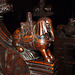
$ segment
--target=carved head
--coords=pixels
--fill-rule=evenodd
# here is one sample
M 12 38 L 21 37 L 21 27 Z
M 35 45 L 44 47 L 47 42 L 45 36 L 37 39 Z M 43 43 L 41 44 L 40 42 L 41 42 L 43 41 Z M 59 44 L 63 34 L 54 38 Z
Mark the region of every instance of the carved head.
M 36 30 L 36 35 L 41 36 L 39 37 L 44 36 L 49 36 L 49 39 L 51 39 L 51 41 L 54 41 L 54 35 L 53 30 L 52 23 L 51 19 L 50 19 L 46 17 L 43 17 L 45 18 L 41 18 L 37 23 Z
M 67 23 L 71 26 L 75 26 L 75 18 L 69 18 L 69 23 Z
M 8 0 L 0 0 L 0 13 L 4 14 L 5 13 L 9 12 L 13 7 L 12 4 L 8 3 Z

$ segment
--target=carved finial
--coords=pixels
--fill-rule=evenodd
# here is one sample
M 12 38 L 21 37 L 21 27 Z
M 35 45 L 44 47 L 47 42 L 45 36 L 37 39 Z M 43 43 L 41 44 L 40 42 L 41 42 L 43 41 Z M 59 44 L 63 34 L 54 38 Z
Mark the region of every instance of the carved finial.
M 38 17 L 44 17 L 53 15 L 52 8 L 51 6 L 45 6 L 45 1 L 44 0 L 40 0 L 39 6 L 36 8 L 34 10 L 33 16 Z
M 31 12 L 28 12 L 27 15 L 27 23 L 28 21 L 31 25 L 32 23 L 32 16 Z

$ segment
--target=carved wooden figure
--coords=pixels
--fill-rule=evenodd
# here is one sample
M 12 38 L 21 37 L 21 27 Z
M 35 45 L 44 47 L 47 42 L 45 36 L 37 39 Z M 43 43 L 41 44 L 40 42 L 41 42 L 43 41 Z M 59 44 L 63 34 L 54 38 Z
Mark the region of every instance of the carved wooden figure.
M 52 26 L 52 22 L 51 19 L 50 19 L 46 17 L 39 19 L 39 20 L 36 25 L 32 20 L 32 17 L 31 12 L 28 12 L 28 18 L 27 22 L 21 22 L 21 27 L 17 29 L 16 30 L 13 34 L 13 42 L 12 43 L 15 48 L 20 52 L 22 52 L 27 49 L 30 50 L 37 50 L 41 52 L 46 62 L 51 62 L 54 58 L 54 56 L 53 56 L 48 48 L 49 45 L 50 47 L 51 42 L 54 41 L 54 35 Z
M 75 37 L 75 18 L 69 18 L 69 21 L 67 25 L 59 25 L 57 26 L 57 30 L 58 32 L 62 32 L 64 37 Z M 60 33 L 59 34 L 61 35 L 58 35 L 62 37 L 62 34 Z
M 54 37 L 51 21 L 50 19 L 45 17 L 46 18 L 41 18 L 37 23 L 36 25 L 32 20 L 32 16 L 30 12 L 28 12 L 28 17 L 27 22 L 21 22 L 21 27 L 17 29 L 14 33 L 13 38 L 12 36 L 5 26 L 2 20 L 3 20 L 2 14 L 6 13 L 11 10 L 12 6 L 11 8 L 12 5 L 7 5 L 6 0 L 0 0 L 1 1 L 0 8 L 0 75 L 55 75 L 57 74 L 57 70 L 58 66 L 57 60 L 55 60 L 51 63 L 46 63 L 52 61 L 50 60 L 54 58 L 49 49 L 46 49 L 50 44 L 51 41 L 54 41 Z M 44 61 L 43 57 L 40 57 L 38 52 L 36 51 L 39 50 L 42 54 L 47 62 L 45 62 Z
M 0 13 L 4 14 L 5 13 L 9 12 L 13 7 L 12 4 L 6 2 L 9 2 L 6 0 L 0 0 Z
M 64 25 L 66 24 L 61 24 L 57 26 L 57 31 L 55 32 L 55 36 L 56 38 L 54 44 L 54 52 L 52 52 L 56 55 L 55 56 L 59 58 L 60 62 L 59 61 L 59 65 L 60 67 L 61 65 L 61 69 L 59 66 L 59 69 L 60 74 L 58 75 L 72 75 L 73 74 L 74 75 L 73 68 L 75 67 L 73 67 L 75 64 L 75 59 L 74 61 L 75 55 L 75 18 L 69 18 L 69 20 L 68 24 Z
M 36 7 L 34 7 L 34 9 L 33 16 L 38 17 L 42 17 L 51 16 L 55 13 L 52 11 L 52 6 L 47 5 L 46 7 L 45 2 L 45 0 L 40 0 L 40 2 L 38 6 Z

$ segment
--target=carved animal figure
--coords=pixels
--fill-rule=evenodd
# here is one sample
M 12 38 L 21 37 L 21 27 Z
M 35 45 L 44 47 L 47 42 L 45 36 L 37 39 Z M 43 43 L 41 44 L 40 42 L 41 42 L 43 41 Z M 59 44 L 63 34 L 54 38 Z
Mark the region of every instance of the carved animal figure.
M 32 20 L 32 17 L 31 12 L 28 12 L 28 18 L 27 22 L 21 22 L 21 27 L 17 29 L 16 30 L 13 34 L 13 42 L 12 43 L 15 48 L 19 51 L 21 52 L 25 50 L 23 49 L 37 50 L 39 50 L 42 54 L 44 58 L 46 61 L 47 62 L 51 62 L 52 59 L 54 59 L 54 57 L 51 53 L 49 49 L 47 49 L 51 42 L 54 41 L 54 35 L 52 26 L 52 22 L 51 19 L 50 19 L 46 17 L 39 19 L 39 20 L 36 25 Z
M 67 25 L 62 25 L 62 24 L 57 26 L 57 31 L 60 33 L 58 33 L 61 38 L 62 36 L 65 37 L 75 37 L 75 18 L 69 18 L 69 21 Z

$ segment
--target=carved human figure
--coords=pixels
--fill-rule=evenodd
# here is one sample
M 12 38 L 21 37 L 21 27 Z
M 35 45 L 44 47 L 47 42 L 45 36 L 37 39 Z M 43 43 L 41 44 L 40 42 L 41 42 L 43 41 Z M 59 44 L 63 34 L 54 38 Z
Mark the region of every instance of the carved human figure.
M 17 29 L 16 30 L 13 35 L 13 42 L 12 43 L 15 48 L 20 52 L 22 52 L 26 49 L 33 50 L 37 50 L 41 52 L 43 56 L 46 61 L 47 62 L 51 62 L 52 60 L 53 58 L 54 60 L 54 57 L 51 53 L 49 49 L 47 49 L 51 42 L 54 41 L 54 35 L 52 26 L 52 22 L 51 19 L 50 19 L 46 17 L 40 19 L 37 23 L 36 25 L 32 20 L 32 17 L 31 12 L 28 12 L 28 18 L 27 22 L 21 22 L 21 27 Z

